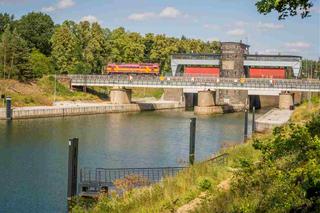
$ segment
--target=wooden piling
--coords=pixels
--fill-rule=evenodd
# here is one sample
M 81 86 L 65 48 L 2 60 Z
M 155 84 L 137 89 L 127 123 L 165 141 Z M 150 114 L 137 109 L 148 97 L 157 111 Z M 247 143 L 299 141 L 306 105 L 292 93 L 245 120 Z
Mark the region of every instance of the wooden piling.
M 191 118 L 190 121 L 190 136 L 189 153 L 189 161 L 190 165 L 193 165 L 194 164 L 195 156 L 195 140 L 196 124 L 196 118 Z

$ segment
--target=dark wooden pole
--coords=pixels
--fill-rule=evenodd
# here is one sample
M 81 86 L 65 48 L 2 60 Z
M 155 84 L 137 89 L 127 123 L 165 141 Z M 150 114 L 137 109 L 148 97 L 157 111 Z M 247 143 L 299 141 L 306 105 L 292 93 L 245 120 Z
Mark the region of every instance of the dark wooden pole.
M 255 131 L 255 106 L 253 106 L 252 115 L 252 133 L 256 132 Z
M 68 169 L 68 189 L 67 193 L 68 201 L 70 201 L 72 197 L 76 195 L 77 193 L 77 183 L 78 165 L 78 143 L 79 139 L 77 138 L 72 138 L 74 139 L 69 139 L 69 150 Z
M 7 97 L 6 100 L 6 119 L 8 120 L 12 120 L 12 111 L 11 106 L 12 104 L 11 97 Z
M 192 166 L 194 164 L 195 154 L 195 140 L 196 124 L 196 118 L 191 118 L 190 121 L 190 136 L 189 157 L 189 162 Z
M 244 141 L 246 141 L 248 137 L 248 110 L 246 107 L 245 111 L 245 115 L 244 130 Z

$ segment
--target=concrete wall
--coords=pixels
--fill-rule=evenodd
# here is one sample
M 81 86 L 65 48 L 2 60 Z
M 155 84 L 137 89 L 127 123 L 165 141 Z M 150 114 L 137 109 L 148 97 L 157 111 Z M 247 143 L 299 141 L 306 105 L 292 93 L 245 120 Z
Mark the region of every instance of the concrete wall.
M 13 119 L 33 118 L 50 117 L 59 117 L 77 115 L 95 114 L 99 114 L 119 112 L 133 112 L 146 111 L 167 109 L 180 108 L 184 108 L 184 104 L 176 102 L 172 102 L 170 103 L 146 103 L 132 104 L 116 105 L 108 104 L 110 105 L 91 106 L 87 106 L 81 107 L 77 106 L 73 107 L 58 107 L 54 106 L 50 107 L 22 107 L 13 109 Z M 5 109 L 0 109 L 0 119 L 6 119 Z
M 174 101 L 183 102 L 184 100 L 184 98 L 183 89 L 164 89 L 164 92 L 162 96 L 162 100 L 169 101 Z

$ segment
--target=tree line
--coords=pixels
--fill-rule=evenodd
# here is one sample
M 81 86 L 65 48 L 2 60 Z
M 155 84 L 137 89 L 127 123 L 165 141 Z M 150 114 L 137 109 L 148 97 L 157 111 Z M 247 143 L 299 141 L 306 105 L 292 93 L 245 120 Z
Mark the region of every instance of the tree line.
M 12 78 L 22 80 L 34 79 L 46 74 L 54 73 L 77 74 L 89 74 L 100 73 L 105 65 L 110 62 L 123 63 L 136 63 L 140 62 L 151 63 L 159 63 L 163 72 L 170 72 L 170 56 L 175 53 L 214 53 L 220 51 L 220 42 L 207 42 L 197 39 L 190 39 L 183 36 L 181 38 L 169 37 L 164 34 L 158 35 L 151 33 L 144 35 L 134 32 L 129 32 L 125 28 L 121 27 L 111 30 L 107 28 L 103 28 L 97 23 L 90 23 L 86 21 L 78 23 L 68 20 L 59 25 L 54 23 L 49 15 L 39 12 L 31 12 L 16 20 L 13 15 L 6 13 L 0 13 L 0 77 L 7 79 Z

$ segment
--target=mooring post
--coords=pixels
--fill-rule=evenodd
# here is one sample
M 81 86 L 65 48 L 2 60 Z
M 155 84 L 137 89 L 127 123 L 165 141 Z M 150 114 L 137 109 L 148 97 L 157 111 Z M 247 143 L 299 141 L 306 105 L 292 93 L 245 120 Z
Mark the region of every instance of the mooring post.
M 7 97 L 6 100 L 6 119 L 8 120 L 12 120 L 12 111 L 11 106 L 12 104 L 11 97 Z
M 248 110 L 246 107 L 245 111 L 245 115 L 244 130 L 244 141 L 246 141 L 248 137 Z
M 252 133 L 256 132 L 255 131 L 255 106 L 253 106 L 252 113 Z
M 77 178 L 78 170 L 77 166 L 78 162 L 78 143 L 79 139 L 77 138 L 72 138 L 74 139 L 69 139 L 69 143 L 68 170 L 68 189 L 67 191 L 68 205 L 71 200 L 71 198 L 77 194 Z
M 190 121 L 190 136 L 189 153 L 189 162 L 192 166 L 194 164 L 195 154 L 195 140 L 196 124 L 196 118 L 191 118 Z

